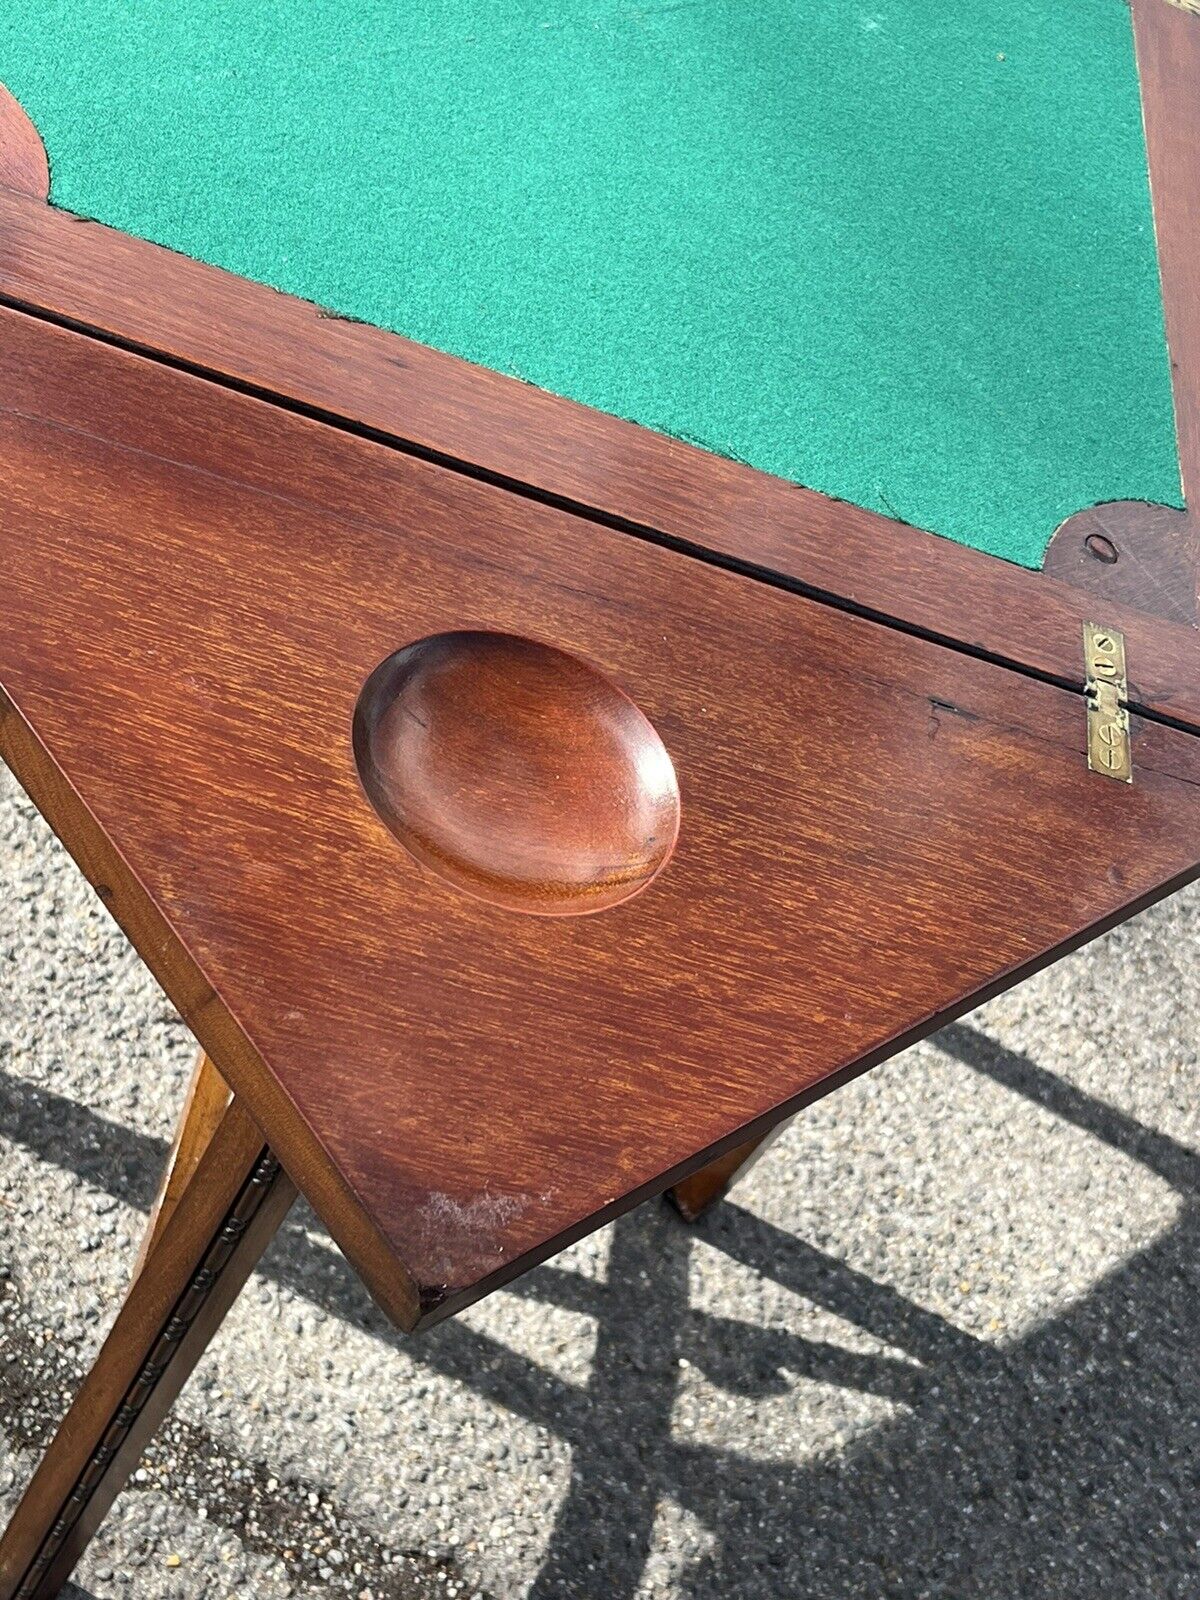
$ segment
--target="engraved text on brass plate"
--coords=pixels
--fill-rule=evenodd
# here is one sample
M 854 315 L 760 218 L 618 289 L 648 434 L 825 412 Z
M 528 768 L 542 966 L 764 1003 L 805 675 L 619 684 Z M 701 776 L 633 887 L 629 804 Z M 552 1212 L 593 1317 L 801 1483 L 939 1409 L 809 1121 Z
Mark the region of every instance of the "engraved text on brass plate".
M 1083 626 L 1085 661 L 1089 768 L 1119 781 L 1132 782 L 1132 768 L 1124 638 L 1120 632 L 1085 622 Z

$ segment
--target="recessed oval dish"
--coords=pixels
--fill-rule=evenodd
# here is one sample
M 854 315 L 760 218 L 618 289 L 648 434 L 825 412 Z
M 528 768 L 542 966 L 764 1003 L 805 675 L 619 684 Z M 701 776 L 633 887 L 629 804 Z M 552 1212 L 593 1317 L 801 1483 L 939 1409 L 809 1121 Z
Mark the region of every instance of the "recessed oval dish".
M 437 634 L 411 644 L 384 660 L 365 682 L 356 710 L 352 738 L 363 789 L 383 821 L 410 854 L 452 884 L 500 907 L 545 915 L 581 915 L 614 906 L 645 888 L 667 862 L 679 833 L 680 797 L 672 761 L 653 726 L 628 697 L 596 669 L 574 655 L 530 639 L 496 632 L 466 631 Z

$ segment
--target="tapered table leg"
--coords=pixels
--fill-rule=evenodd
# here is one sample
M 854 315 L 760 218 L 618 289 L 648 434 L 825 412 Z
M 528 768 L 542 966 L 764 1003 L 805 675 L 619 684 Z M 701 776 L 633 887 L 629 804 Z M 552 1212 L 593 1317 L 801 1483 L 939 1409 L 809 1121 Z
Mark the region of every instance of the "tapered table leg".
M 222 1120 L 232 1098 L 231 1091 L 205 1051 L 199 1051 L 171 1150 L 147 1224 L 134 1271 L 134 1281 L 138 1277 L 153 1246 L 160 1237 Z
M 788 1124 L 784 1122 L 762 1137 L 737 1146 L 668 1190 L 667 1197 L 687 1222 L 695 1221 L 714 1204 L 726 1195 L 736 1182 L 740 1181 Z
M 97 1359 L 42 1460 L 0 1543 L 0 1600 L 46 1600 L 57 1594 L 290 1207 L 296 1192 L 241 1103 L 236 1098 L 226 1106 L 191 1177 L 150 1249 Z

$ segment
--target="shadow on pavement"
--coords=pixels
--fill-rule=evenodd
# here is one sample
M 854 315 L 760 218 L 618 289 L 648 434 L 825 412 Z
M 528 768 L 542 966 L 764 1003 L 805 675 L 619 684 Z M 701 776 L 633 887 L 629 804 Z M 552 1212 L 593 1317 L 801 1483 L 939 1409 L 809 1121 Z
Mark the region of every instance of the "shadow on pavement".
M 659 1501 L 667 1495 L 704 1525 L 713 1545 L 682 1585 L 694 1600 L 887 1597 L 891 1600 L 1004 1600 L 1033 1591 L 1043 1600 L 1114 1595 L 1193 1600 L 1200 1587 L 1200 1372 L 1195 1339 L 1200 1283 L 1200 1156 L 959 1023 L 937 1035 L 938 1047 L 1150 1168 L 1177 1189 L 1183 1203 L 1175 1226 L 1096 1284 L 1086 1296 L 1008 1346 L 983 1343 L 894 1291 L 728 1202 L 692 1231 L 662 1207 L 646 1206 L 614 1223 L 607 1281 L 599 1284 L 549 1263 L 513 1286 L 520 1295 L 594 1316 L 599 1337 L 587 1391 L 563 1382 L 484 1334 L 452 1321 L 413 1341 L 392 1331 L 339 1254 L 308 1237 L 309 1218 L 292 1217 L 261 1268 L 289 1288 L 568 1442 L 573 1472 L 529 1600 L 633 1600 L 643 1575 Z M 731 1394 L 753 1397 L 783 1391 L 799 1374 L 887 1397 L 904 1411 L 835 1455 L 798 1464 L 756 1460 L 673 1436 L 671 1424 L 682 1357 Z M 166 1148 L 54 1095 L 0 1074 L 0 1132 L 138 1207 L 148 1207 Z M 873 1334 L 911 1359 L 866 1354 L 696 1311 L 688 1304 L 688 1263 L 694 1238 Z

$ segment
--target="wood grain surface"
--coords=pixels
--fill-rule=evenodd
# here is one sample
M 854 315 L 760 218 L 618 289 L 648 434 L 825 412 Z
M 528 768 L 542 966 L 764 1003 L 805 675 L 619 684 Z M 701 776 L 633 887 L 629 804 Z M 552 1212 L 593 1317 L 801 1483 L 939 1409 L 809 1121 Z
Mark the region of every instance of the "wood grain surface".
M 1080 629 L 1097 602 L 1069 581 L 1024 569 L 811 491 L 374 328 L 336 318 L 319 308 L 84 220 L 0 192 L 0 298 L 53 316 L 321 414 L 415 452 L 443 459 L 657 541 L 702 548 L 729 566 L 772 572 L 792 588 L 1081 688 Z M 1200 631 L 1150 614 L 1114 593 L 1103 621 L 1127 635 L 1132 704 L 1200 728 Z
M 38 131 L 21 105 L 4 86 L 0 83 L 0 187 L 43 203 L 48 198 L 50 177 L 47 155 Z
M 0 543 L 8 600 L 0 644 L 4 754 L 89 872 L 225 1076 L 380 1299 L 405 1326 L 435 1320 L 643 1197 L 768 1128 L 782 1115 L 1195 873 L 1200 856 L 1200 739 L 1135 717 L 1132 787 L 1087 773 L 1080 696 L 660 548 L 11 311 L 0 316 Z M 407 856 L 363 796 L 350 739 L 355 703 L 377 663 L 412 640 L 462 628 L 512 632 L 573 652 L 629 695 L 661 735 L 679 778 L 683 824 L 671 864 L 642 895 L 592 917 L 546 918 L 517 915 L 451 888 Z
M 1142 502 L 1118 502 L 1099 505 L 1070 517 L 1056 532 L 1045 555 L 1045 572 L 1093 593 L 1093 611 L 1105 617 L 1118 605 L 1128 605 L 1171 622 L 1195 628 L 1200 612 L 1200 597 L 1197 593 L 1198 549 L 1197 521 L 1189 511 Z

